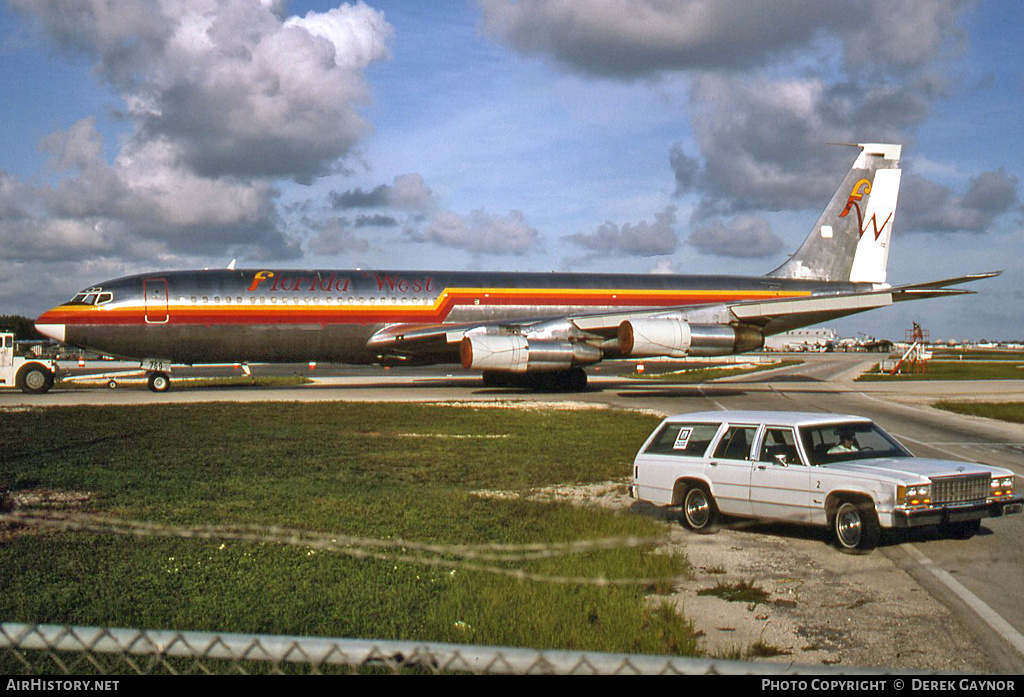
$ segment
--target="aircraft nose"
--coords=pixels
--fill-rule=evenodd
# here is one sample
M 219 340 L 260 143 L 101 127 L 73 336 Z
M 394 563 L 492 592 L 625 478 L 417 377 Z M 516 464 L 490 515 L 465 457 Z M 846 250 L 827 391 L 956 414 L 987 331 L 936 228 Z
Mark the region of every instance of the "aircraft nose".
M 49 317 L 50 312 L 46 312 L 37 319 L 34 325 L 36 330 L 41 334 L 62 343 L 65 342 L 66 332 L 66 325 L 63 323 L 58 323 Z

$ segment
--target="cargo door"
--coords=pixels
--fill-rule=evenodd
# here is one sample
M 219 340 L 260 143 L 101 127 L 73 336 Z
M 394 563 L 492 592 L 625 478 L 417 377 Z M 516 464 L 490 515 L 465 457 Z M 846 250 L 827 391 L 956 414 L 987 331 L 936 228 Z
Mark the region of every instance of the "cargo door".
M 163 278 L 153 278 L 143 280 L 143 288 L 145 299 L 145 321 L 150 324 L 158 324 L 167 323 L 169 319 L 167 281 Z

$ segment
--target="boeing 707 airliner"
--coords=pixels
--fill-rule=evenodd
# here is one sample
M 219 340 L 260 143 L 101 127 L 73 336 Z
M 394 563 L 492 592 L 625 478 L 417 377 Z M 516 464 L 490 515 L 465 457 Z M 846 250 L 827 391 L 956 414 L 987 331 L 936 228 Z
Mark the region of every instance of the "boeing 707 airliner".
M 719 356 L 760 349 L 766 336 L 909 300 L 968 293 L 952 286 L 997 274 L 985 273 L 912 285 L 888 286 L 886 270 L 901 174 L 899 144 L 862 144 L 859 156 L 798 251 L 765 277 L 364 270 L 286 270 L 277 268 L 153 272 L 92 285 L 39 317 L 36 326 L 42 334 L 77 347 L 124 358 L 141 359 L 148 368 L 150 389 L 165 390 L 170 384 L 165 365 L 175 363 L 321 362 L 407 364 L 457 363 L 483 373 L 487 385 L 510 384 L 517 378 L 547 377 L 549 384 L 581 390 L 588 380 L 583 367 L 609 358 Z

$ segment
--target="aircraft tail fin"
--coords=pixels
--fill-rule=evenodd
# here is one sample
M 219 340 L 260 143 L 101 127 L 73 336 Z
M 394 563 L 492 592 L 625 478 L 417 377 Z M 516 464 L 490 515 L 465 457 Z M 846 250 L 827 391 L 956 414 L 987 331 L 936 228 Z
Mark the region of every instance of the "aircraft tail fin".
M 766 275 L 774 277 L 873 283 L 884 283 L 890 242 L 901 176 L 899 165 L 901 146 L 892 144 L 858 144 L 862 151 L 801 247 L 781 266 Z

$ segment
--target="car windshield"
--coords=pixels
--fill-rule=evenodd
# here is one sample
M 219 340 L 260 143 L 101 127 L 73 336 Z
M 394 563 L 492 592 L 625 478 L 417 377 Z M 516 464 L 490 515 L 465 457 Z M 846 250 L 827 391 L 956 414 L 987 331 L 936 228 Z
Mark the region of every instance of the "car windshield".
M 804 446 L 812 465 L 826 465 L 831 463 L 876 458 L 910 457 L 911 453 L 880 428 L 869 422 L 832 423 L 824 426 L 804 427 L 800 429 Z

